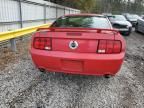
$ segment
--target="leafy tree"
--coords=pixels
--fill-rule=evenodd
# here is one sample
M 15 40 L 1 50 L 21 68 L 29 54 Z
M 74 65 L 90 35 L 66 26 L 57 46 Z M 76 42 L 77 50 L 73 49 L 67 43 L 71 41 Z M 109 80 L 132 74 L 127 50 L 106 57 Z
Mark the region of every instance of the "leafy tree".
M 95 1 L 97 0 L 46 0 L 44 1 L 49 1 L 59 4 L 66 6 L 75 8 L 79 9 L 83 12 L 89 12 L 87 13 L 91 12 L 91 11 L 95 6 Z
M 93 9 L 95 6 L 95 4 L 96 0 L 75 0 L 75 2 L 77 6 L 78 9 L 79 7 L 80 11 L 81 9 L 83 13 L 84 12 L 90 13 Z
M 92 12 L 97 13 L 106 13 L 104 12 L 110 13 L 114 13 L 118 14 L 125 13 L 135 13 L 142 14 L 144 11 L 144 0 L 47 0 L 45 1 L 49 1 L 59 4 L 70 7 L 79 9 L 83 12 L 87 12 L 88 13 Z

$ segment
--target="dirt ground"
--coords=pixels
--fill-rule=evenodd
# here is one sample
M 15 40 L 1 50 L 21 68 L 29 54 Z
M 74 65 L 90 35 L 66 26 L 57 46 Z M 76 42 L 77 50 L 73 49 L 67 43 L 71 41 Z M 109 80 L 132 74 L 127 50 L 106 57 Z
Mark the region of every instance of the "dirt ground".
M 48 72 L 47 74 L 41 73 L 35 68 L 32 62 L 30 57 L 28 48 L 29 44 L 28 40 L 25 40 L 18 43 L 18 53 L 11 52 L 9 48 L 1 48 L 0 51 L 0 108 L 144 108 L 144 35 L 137 33 L 133 32 L 130 37 L 125 37 L 127 44 L 127 51 L 125 60 L 123 65 L 120 71 L 116 76 L 109 79 L 106 79 L 102 77 L 92 76 L 75 75 L 71 75 L 59 73 L 52 73 Z

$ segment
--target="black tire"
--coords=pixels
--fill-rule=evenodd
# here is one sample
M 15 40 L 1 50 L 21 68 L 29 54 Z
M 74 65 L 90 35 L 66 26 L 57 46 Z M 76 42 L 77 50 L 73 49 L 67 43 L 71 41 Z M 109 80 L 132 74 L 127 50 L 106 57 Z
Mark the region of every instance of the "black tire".
M 126 31 L 128 32 L 123 32 L 122 35 L 125 36 L 130 36 L 131 32 L 132 31 Z
M 103 77 L 107 79 L 108 79 L 112 77 L 112 76 L 108 74 Z
M 39 71 L 43 73 L 47 72 L 46 71 L 46 70 L 42 68 L 38 68 Z

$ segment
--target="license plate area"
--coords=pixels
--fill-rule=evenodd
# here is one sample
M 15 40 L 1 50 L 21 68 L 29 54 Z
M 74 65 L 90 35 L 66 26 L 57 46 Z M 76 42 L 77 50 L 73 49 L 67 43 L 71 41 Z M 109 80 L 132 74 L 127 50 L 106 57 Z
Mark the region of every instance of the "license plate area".
M 62 65 L 62 69 L 67 71 L 71 71 L 82 72 L 83 70 L 83 62 L 82 61 L 70 60 L 61 60 Z

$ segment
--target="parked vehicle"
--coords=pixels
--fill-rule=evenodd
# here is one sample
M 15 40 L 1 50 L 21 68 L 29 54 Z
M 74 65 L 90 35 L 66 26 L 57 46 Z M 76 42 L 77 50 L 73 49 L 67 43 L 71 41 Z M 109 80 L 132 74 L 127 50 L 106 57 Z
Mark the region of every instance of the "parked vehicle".
M 144 17 L 143 19 L 141 18 L 140 20 L 139 18 L 135 27 L 135 31 L 138 32 L 144 33 Z
M 46 28 L 38 29 L 38 31 L 33 35 L 32 42 L 31 50 L 30 50 L 33 62 L 40 71 L 43 71 L 48 70 L 54 72 L 61 72 L 74 74 L 95 75 L 105 76 L 114 75 L 119 71 L 123 62 L 125 55 L 126 46 L 125 41 L 118 31 L 113 29 L 111 24 L 107 18 L 101 15 L 89 14 L 76 14 L 74 15 L 69 15 L 58 18 L 50 27 L 51 28 Z
M 125 16 L 128 21 L 131 22 L 132 26 L 133 25 L 134 28 L 136 24 L 138 19 L 141 19 L 140 16 L 139 16 L 135 14 L 126 14 Z
M 144 15 L 142 15 L 141 18 L 144 19 Z
M 121 34 L 126 36 L 130 35 L 130 34 L 132 30 L 132 24 L 126 20 L 126 18 L 122 15 L 112 15 L 107 17 L 109 18 L 109 19 L 112 24 L 113 27 L 118 30 Z

